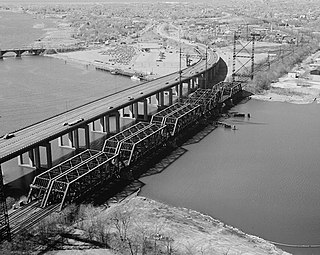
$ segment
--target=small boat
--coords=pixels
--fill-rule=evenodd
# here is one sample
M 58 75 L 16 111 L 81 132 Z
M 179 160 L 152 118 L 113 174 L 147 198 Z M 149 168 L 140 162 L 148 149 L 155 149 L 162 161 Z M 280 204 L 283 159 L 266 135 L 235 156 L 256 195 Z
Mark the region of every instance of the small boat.
M 140 78 L 138 76 L 134 75 L 132 77 L 131 75 L 131 80 L 140 81 Z
M 118 75 L 120 73 L 116 70 L 113 70 L 109 72 L 114 75 Z

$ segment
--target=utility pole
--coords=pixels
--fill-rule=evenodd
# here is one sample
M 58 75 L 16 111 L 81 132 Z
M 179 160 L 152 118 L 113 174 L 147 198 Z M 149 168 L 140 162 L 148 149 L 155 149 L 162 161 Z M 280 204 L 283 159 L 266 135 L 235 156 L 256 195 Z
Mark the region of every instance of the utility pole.
M 205 58 L 206 62 L 205 63 L 205 71 L 206 69 L 205 74 L 205 86 L 204 86 L 206 90 L 207 88 L 207 77 L 208 73 L 207 68 L 207 50 L 208 46 L 206 44 Z
M 181 58 L 182 58 L 181 43 L 180 27 L 180 24 L 179 26 L 179 86 L 180 94 L 178 95 L 179 97 L 179 101 L 181 101 L 182 93 L 182 84 L 181 86 L 182 82 L 181 84 L 182 67 Z

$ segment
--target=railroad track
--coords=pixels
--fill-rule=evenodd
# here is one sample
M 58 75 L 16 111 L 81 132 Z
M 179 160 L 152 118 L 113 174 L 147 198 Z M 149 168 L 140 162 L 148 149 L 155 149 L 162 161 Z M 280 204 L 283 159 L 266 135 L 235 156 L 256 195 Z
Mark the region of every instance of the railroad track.
M 22 231 L 28 228 L 33 227 L 46 217 L 59 209 L 59 204 L 52 205 L 45 208 L 44 209 L 39 207 L 40 205 L 40 201 L 34 201 L 16 210 L 9 214 L 10 231 L 13 238 Z

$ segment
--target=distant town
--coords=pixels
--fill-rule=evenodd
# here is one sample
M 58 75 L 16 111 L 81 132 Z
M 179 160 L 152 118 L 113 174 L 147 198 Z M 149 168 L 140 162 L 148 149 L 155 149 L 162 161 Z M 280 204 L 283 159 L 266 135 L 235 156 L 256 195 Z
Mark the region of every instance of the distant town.
M 166 22 L 168 31 L 173 26 L 179 26 L 181 30 L 181 37 L 217 47 L 229 45 L 233 39 L 233 35 L 235 31 L 247 36 L 253 33 L 260 33 L 260 41 L 294 44 L 304 43 L 319 38 L 320 11 L 316 0 L 306 1 L 278 1 L 272 0 L 246 1 L 215 1 L 211 4 L 181 2 L 151 3 L 135 3 L 127 4 L 123 3 L 69 4 L 24 5 L 17 10 L 24 12 L 35 14 L 37 19 L 53 18 L 58 20 L 67 22 L 74 30 L 73 37 L 79 45 L 101 44 L 113 41 L 124 42 L 137 39 L 142 32 L 161 22 Z M 0 5 L 0 9 L 11 9 L 15 7 L 8 5 Z

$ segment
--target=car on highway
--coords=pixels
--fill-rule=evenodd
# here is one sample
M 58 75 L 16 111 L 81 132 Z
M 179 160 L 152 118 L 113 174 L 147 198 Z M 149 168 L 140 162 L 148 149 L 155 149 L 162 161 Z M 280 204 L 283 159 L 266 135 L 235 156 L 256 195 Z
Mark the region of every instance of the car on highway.
M 63 126 L 68 126 L 66 125 L 72 126 L 77 124 L 85 120 L 83 119 L 85 118 L 81 118 L 76 120 L 75 120 L 71 122 L 65 122 L 64 121 Z
M 7 133 L 1 138 L 5 139 L 9 139 L 15 137 L 14 133 Z

